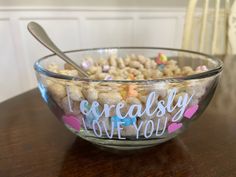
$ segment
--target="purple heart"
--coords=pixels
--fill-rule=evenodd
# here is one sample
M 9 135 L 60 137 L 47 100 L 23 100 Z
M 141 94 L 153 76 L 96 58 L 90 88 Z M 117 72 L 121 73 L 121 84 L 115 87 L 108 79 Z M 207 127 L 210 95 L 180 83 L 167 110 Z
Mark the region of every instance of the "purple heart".
M 65 115 L 67 116 L 63 116 L 63 122 L 70 127 L 78 131 L 80 131 L 80 123 L 81 125 L 79 118 L 78 120 L 75 116 L 71 115 Z
M 168 127 L 168 133 L 170 133 L 174 132 L 182 127 L 183 124 L 181 123 L 171 123 Z
M 81 65 L 84 70 L 87 70 L 91 67 L 92 63 L 88 61 L 83 61 Z
M 103 72 L 108 72 L 110 68 L 110 66 L 108 65 L 104 65 L 102 69 Z
M 104 80 L 112 80 L 112 76 L 106 75 L 108 76 L 105 76 Z
M 190 107 L 185 111 L 184 116 L 185 117 L 189 119 L 191 119 L 194 114 L 195 114 L 199 107 L 198 105 L 194 105 Z

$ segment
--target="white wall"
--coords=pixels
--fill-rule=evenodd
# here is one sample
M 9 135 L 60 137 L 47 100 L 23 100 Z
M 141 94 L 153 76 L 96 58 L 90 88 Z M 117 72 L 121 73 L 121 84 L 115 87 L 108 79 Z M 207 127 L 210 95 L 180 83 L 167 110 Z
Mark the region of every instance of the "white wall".
M 158 8 L 163 7 L 186 8 L 190 0 L 0 0 L 0 6 L 8 6 L 6 7 L 13 6 L 28 6 L 30 7 L 35 6 L 39 7 L 40 6 L 62 6 L 60 7 L 71 6 L 76 7 L 80 6 L 85 7 L 83 6 L 104 7 L 156 7 Z M 198 6 L 202 6 L 204 4 L 205 0 L 198 0 Z M 214 6 L 215 2 L 215 0 L 210 0 L 210 6 Z M 223 8 L 225 0 L 221 0 L 221 5 Z M 232 3 L 233 0 L 231 0 Z
M 102 7 L 107 6 L 120 7 L 125 6 L 125 7 L 129 6 L 136 7 L 186 7 L 186 6 L 189 1 L 190 0 L 39 0 L 0 0 L 0 6 L 91 6 Z
M 114 46 L 162 46 L 179 48 L 181 45 L 182 34 L 184 19 L 185 9 L 181 8 L 166 8 L 148 7 L 144 8 L 140 7 L 136 8 L 126 7 L 50 7 L 2 7 L 0 9 L 0 86 L 1 90 L 0 95 L 0 102 L 26 91 L 32 88 L 36 87 L 36 81 L 33 69 L 33 63 L 39 58 L 50 52 L 38 43 L 28 32 L 26 26 L 29 21 L 35 21 L 41 24 L 48 32 L 51 37 L 60 48 L 64 50 L 95 47 Z

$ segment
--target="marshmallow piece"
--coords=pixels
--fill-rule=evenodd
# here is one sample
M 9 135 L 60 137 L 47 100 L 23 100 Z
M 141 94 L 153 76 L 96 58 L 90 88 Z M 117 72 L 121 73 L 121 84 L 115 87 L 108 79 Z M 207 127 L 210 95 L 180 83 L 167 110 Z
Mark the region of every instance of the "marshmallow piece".
M 108 75 L 106 76 L 105 76 L 104 80 L 112 80 L 113 79 L 112 76 Z
M 110 70 L 110 66 L 108 65 L 104 65 L 102 68 L 103 73 L 104 72 L 108 72 Z
M 196 68 L 196 71 L 208 71 L 208 70 L 207 66 L 203 65 L 199 66 Z
M 81 65 L 84 70 L 88 70 L 92 65 L 92 62 L 90 61 L 83 61 Z

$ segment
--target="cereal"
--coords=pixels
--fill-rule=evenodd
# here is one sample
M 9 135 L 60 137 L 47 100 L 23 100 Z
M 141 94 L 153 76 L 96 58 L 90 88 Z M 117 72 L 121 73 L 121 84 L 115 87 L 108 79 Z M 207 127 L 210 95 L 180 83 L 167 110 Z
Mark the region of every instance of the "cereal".
M 120 58 L 117 60 L 118 66 L 121 70 L 122 69 L 125 68 L 125 64 L 122 58 Z
M 68 91 L 70 96 L 73 101 L 80 101 L 84 98 L 83 97 L 81 90 L 78 86 L 76 86 L 72 85 L 68 87 Z
M 117 65 L 117 62 L 116 57 L 117 56 L 113 55 L 109 58 L 109 64 L 114 67 L 118 66 Z
M 134 97 L 129 97 L 126 99 L 126 103 L 131 104 L 141 104 L 140 100 L 138 98 Z
M 57 73 L 69 76 L 73 76 L 74 77 L 78 76 L 78 71 L 73 69 L 74 70 L 59 70 L 59 72 Z
M 147 61 L 145 57 L 142 55 L 138 55 L 138 57 L 137 57 L 139 62 L 142 64 L 143 64 Z
M 56 102 L 66 114 L 82 115 L 85 123 L 88 129 L 93 129 L 93 121 L 97 121 L 96 130 L 101 129 L 102 133 L 107 133 L 113 129 L 116 134 L 118 133 L 118 122 L 121 122 L 122 136 L 137 136 L 137 127 L 140 127 L 138 134 L 145 137 L 150 137 L 150 130 L 146 129 L 152 127 L 158 128 L 156 134 L 160 133 L 164 127 L 178 111 L 167 112 L 164 116 L 158 117 L 154 114 L 149 115 L 157 110 L 155 106 L 150 106 L 150 114 L 144 113 L 137 116 L 137 111 L 143 111 L 143 107 L 147 102 L 152 103 L 157 105 L 159 100 L 166 102 L 171 101 L 167 99 L 171 88 L 175 88 L 176 93 L 171 106 L 182 103 L 177 101 L 183 99 L 186 94 L 193 95 L 188 105 L 197 105 L 199 101 L 205 94 L 208 81 L 184 81 L 181 84 L 161 81 L 153 84 L 141 85 L 134 82 L 137 80 L 152 80 L 161 79 L 167 77 L 179 77 L 207 71 L 209 69 L 204 65 L 198 66 L 195 70 L 189 66 L 180 67 L 176 61 L 168 58 L 164 54 L 160 53 L 157 57 L 149 58 L 142 55 L 137 55 L 133 54 L 128 56 L 123 57 L 112 55 L 106 58 L 100 58 L 96 60 L 90 57 L 85 58 L 81 63 L 81 67 L 88 73 L 89 79 L 100 80 L 95 82 L 67 81 L 56 79 L 45 80 L 47 88 Z M 49 71 L 69 76 L 77 77 L 79 72 L 66 63 L 61 70 L 56 64 L 52 64 L 47 67 Z M 94 110 L 83 116 L 80 106 L 81 101 L 86 99 L 87 103 L 84 107 L 87 112 L 93 105 L 95 101 L 98 106 Z M 106 80 L 110 81 L 115 80 L 129 80 L 129 83 L 111 82 L 102 82 L 102 80 Z M 121 114 L 126 117 L 116 115 L 116 108 L 113 108 L 119 103 Z M 155 100 L 147 100 L 150 93 L 155 93 Z M 107 117 L 103 115 L 98 119 L 98 116 L 102 111 L 110 113 Z M 127 112 L 132 105 L 134 114 L 128 116 Z
M 97 90 L 91 87 L 91 88 L 86 89 L 82 90 L 83 94 L 88 101 L 90 102 L 94 101 L 98 99 L 98 94 Z
M 124 63 L 126 66 L 129 65 L 130 60 L 131 60 L 129 56 L 128 56 L 124 58 Z
M 185 66 L 184 68 L 183 66 L 182 75 L 189 75 L 194 74 L 194 73 L 193 69 L 189 66 Z
M 128 96 L 130 97 L 134 97 L 138 96 L 138 92 L 134 89 L 136 89 L 136 86 L 134 85 L 129 85 L 128 88 Z
M 129 66 L 132 68 L 138 69 L 142 69 L 143 67 L 143 65 L 137 61 L 131 61 L 130 63 L 129 61 Z
M 51 71 L 52 72 L 58 73 L 59 68 L 58 67 L 56 64 L 51 64 L 47 66 L 47 70 Z
M 60 84 L 56 84 L 56 83 L 52 85 L 49 85 L 48 89 L 52 94 L 53 96 L 59 99 L 60 99 L 66 96 L 66 90 L 64 86 Z
M 87 73 L 88 71 L 88 74 L 92 74 L 91 75 L 96 73 L 97 71 L 97 67 L 96 66 L 92 66 L 88 69 Z
M 98 97 L 98 101 L 103 104 L 115 104 L 119 102 L 122 98 L 120 94 L 117 92 L 115 92 L 111 93 L 113 92 L 109 92 L 107 93 L 100 93 Z

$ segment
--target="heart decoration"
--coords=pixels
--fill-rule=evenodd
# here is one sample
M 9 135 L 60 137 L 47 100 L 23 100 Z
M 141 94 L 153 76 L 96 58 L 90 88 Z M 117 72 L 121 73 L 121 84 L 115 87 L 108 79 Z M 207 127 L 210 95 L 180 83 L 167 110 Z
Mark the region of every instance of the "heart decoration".
M 200 107 L 198 105 L 194 105 L 190 107 L 185 111 L 184 116 L 185 117 L 189 119 L 191 119 L 198 109 Z
M 81 124 L 79 118 L 78 120 L 75 116 L 71 115 L 65 115 L 67 116 L 63 116 L 63 122 L 70 127 L 76 130 L 76 131 L 80 131 Z
M 181 128 L 183 125 L 182 123 L 171 123 L 168 127 L 168 133 L 172 133 Z

